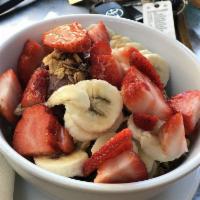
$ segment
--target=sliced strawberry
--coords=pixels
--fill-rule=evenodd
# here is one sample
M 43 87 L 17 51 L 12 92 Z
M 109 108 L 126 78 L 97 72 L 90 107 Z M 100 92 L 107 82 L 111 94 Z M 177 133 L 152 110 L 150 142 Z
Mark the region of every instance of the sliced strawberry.
M 105 42 L 109 42 L 110 38 L 109 34 L 104 23 L 101 20 L 100 22 L 92 27 L 88 32 L 89 35 L 93 43 L 101 42 L 101 41 Z
M 96 56 L 101 55 L 111 55 L 111 53 L 112 51 L 110 46 L 109 43 L 105 42 L 97 42 L 99 43 L 95 43 L 92 47 L 90 51 L 90 57 L 93 58 Z
M 73 140 L 73 139 L 66 129 L 63 127 L 62 126 L 60 130 L 57 134 L 57 143 L 59 147 L 62 151 L 62 152 L 67 153 L 69 153 L 73 151 L 75 147 Z
M 42 40 L 44 44 L 52 48 L 54 48 L 62 51 L 65 52 L 73 53 L 77 52 L 84 52 L 88 50 L 91 46 L 91 41 L 89 36 L 87 30 L 83 29 L 81 25 L 77 22 L 74 22 L 70 24 L 64 24 L 66 25 L 59 26 L 43 34 Z
M 187 91 L 179 94 L 173 97 L 169 100 L 169 103 L 172 108 L 175 112 L 179 112 L 182 113 L 184 121 L 186 132 L 187 135 L 191 134 L 194 129 L 200 118 L 200 91 L 196 90 L 192 90 L 194 91 Z
M 35 69 L 41 65 L 43 57 L 44 57 L 44 50 L 42 46 L 35 41 L 33 40 L 27 40 L 27 41 L 24 46 L 23 50 L 19 58 L 17 69 L 18 71 L 18 75 L 24 87 L 27 83 L 33 73 Z
M 131 140 L 132 134 L 130 130 L 128 129 L 123 129 L 123 130 L 114 136 L 109 140 L 97 151 L 86 161 L 83 168 L 84 174 L 86 176 L 87 176 L 97 169 L 102 163 L 111 158 L 113 158 L 118 155 L 124 151 L 133 149 Z
M 115 86 L 120 87 L 122 79 L 122 75 L 119 69 L 118 64 L 114 58 L 113 59 L 112 55 L 100 55 L 94 57 L 91 62 L 90 74 L 93 79 L 98 79 L 105 80 L 111 84 Z
M 157 123 L 159 119 L 158 118 L 156 115 L 151 115 L 144 113 L 135 113 L 133 116 L 133 120 L 136 126 L 144 130 L 148 131 L 152 131 L 155 126 Z
M 94 180 L 95 183 L 126 183 L 140 181 L 148 179 L 148 174 L 145 165 L 138 155 L 135 153 L 131 151 L 125 151 L 116 157 L 108 160 L 104 162 L 103 163 L 98 169 L 96 178 Z
M 164 86 L 163 83 L 162 83 L 159 75 L 153 66 L 146 57 L 145 57 L 136 49 L 131 47 L 130 52 L 131 55 L 130 64 L 133 65 L 144 74 L 162 91 L 164 90 Z
M 182 114 L 178 113 L 174 115 L 161 127 L 161 129 L 158 134 L 159 136 L 159 138 L 162 148 L 166 155 L 172 158 L 171 160 L 178 158 L 184 153 L 188 151 L 187 146 L 187 144 L 185 136 L 185 132 L 184 127 Z
M 122 83 L 122 95 L 124 104 L 126 105 L 128 109 L 134 113 L 140 113 L 140 112 L 152 115 L 156 115 L 159 119 L 163 120 L 167 120 L 172 114 L 172 110 L 171 109 L 166 102 L 160 89 L 143 74 L 134 67 L 132 67 L 134 66 L 130 67 L 126 74 Z
M 24 92 L 23 95 L 21 103 L 22 107 L 26 107 L 45 102 L 47 93 L 48 85 L 49 80 L 48 79 L 49 75 L 47 70 L 43 68 L 38 68 L 33 74 L 30 79 Z
M 55 133 L 60 127 L 56 126 L 57 122 L 55 118 L 50 112 L 49 108 L 43 105 L 35 105 L 24 110 L 23 115 L 21 119 L 18 123 L 15 130 L 13 140 L 13 146 L 16 151 L 22 155 L 26 156 L 49 155 L 50 155 L 57 152 L 56 146 Z M 52 128 L 48 128 L 53 125 L 54 125 L 54 133 Z
M 34 105 L 34 106 L 26 108 L 23 113 L 21 120 L 18 123 L 15 130 L 13 138 L 13 146 L 16 151 L 22 155 L 27 156 L 51 155 L 55 153 L 61 152 L 70 153 L 74 149 L 74 145 L 72 139 L 68 137 L 67 132 L 63 131 L 63 127 L 59 124 L 57 120 L 49 108 L 43 105 Z
M 122 63 L 122 67 L 125 72 L 127 71 L 129 67 L 133 65 L 134 66 L 140 71 L 148 77 L 153 83 L 157 85 L 157 87 L 161 89 L 162 92 L 164 89 L 163 83 L 162 83 L 159 75 L 156 70 L 153 66 L 149 61 L 149 60 L 142 55 L 136 48 L 131 47 L 127 47 L 122 49 L 117 50 L 113 50 L 113 54 L 116 59 L 121 63 Z
M 18 104 L 21 98 L 22 92 L 22 90 L 18 79 L 15 72 L 11 69 L 8 69 L 8 70 L 1 74 L 0 77 L 0 89 L 1 87 L 0 94 L 0 111 L 1 115 L 7 119 L 10 123 L 14 123 L 16 120 L 16 116 L 14 115 L 14 111 Z

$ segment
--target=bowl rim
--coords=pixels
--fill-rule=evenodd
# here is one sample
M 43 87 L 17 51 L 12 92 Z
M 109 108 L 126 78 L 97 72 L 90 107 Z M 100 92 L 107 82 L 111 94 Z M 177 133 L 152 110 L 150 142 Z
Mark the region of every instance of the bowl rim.
M 138 192 L 166 185 L 175 181 L 186 175 L 196 168 L 200 165 L 200 154 L 198 154 L 193 158 L 170 172 L 161 176 L 143 181 L 130 183 L 116 184 L 100 184 L 88 182 L 77 180 L 70 178 L 65 177 L 49 172 L 37 166 L 23 157 L 14 150 L 6 141 L 3 137 L 3 133 L 0 137 L 0 151 L 5 157 L 8 161 L 11 160 L 19 165 L 23 169 L 34 176 L 42 179 L 49 182 L 60 186 L 77 190 L 90 191 L 90 192 L 113 193 Z M 67 15 L 41 21 L 32 24 L 24 28 L 5 40 L 1 46 L 2 50 L 7 44 L 26 30 L 31 29 L 40 25 L 48 23 L 52 23 L 53 20 L 60 20 L 64 19 L 71 20 L 77 20 L 77 22 L 79 18 L 96 18 L 96 20 L 108 20 L 127 24 L 129 25 L 134 24 L 147 31 L 154 34 L 170 43 L 171 45 L 176 46 L 176 48 L 182 49 L 193 62 L 196 63 L 195 67 L 197 68 L 198 62 L 194 54 L 180 42 L 166 36 L 158 31 L 146 26 L 143 24 L 126 19 L 94 14 L 73 14 L 71 15 Z

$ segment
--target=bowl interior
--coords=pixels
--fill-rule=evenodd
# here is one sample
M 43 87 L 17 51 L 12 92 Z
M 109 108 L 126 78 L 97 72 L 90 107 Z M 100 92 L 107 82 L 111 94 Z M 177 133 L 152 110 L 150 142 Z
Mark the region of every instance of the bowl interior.
M 178 42 L 167 37 L 154 30 L 144 26 L 144 25 L 128 20 L 96 15 L 76 15 L 72 16 L 68 16 L 49 20 L 38 23 L 27 28 L 14 35 L 1 46 L 0 53 L 0 73 L 9 67 L 16 68 L 18 58 L 21 51 L 26 40 L 30 38 L 40 41 L 42 33 L 55 26 L 76 21 L 80 22 L 85 27 L 91 24 L 96 23 L 100 20 L 103 20 L 107 26 L 115 32 L 128 37 L 135 41 L 141 43 L 146 48 L 153 52 L 158 53 L 169 63 L 171 71 L 169 87 L 170 94 L 175 94 L 187 90 L 200 88 L 200 70 L 199 65 L 191 51 Z M 200 137 L 197 137 L 191 150 L 185 162 L 181 166 L 169 173 L 160 177 L 142 182 L 131 184 L 133 183 L 127 184 L 130 185 L 129 189 L 149 187 L 158 184 L 163 184 L 174 180 L 184 175 L 196 167 L 200 164 Z M 74 180 L 67 179 L 47 172 L 31 164 L 30 167 L 37 171 L 35 173 L 41 174 L 41 172 L 47 175 L 51 174 L 59 182 L 60 181 L 64 184 L 73 183 Z M 6 156 L 11 157 L 13 156 L 13 151 L 5 141 L 2 134 L 0 132 L 0 144 L 2 151 Z M 82 183 L 75 187 L 84 187 L 89 184 L 90 188 L 94 187 L 90 184 L 97 185 L 92 183 Z M 28 162 L 19 155 L 15 154 L 16 158 L 12 159 L 19 159 L 21 163 Z M 95 189 L 102 188 L 104 189 L 108 186 L 102 186 L 96 185 Z M 123 187 L 115 185 L 114 187 L 127 190 L 127 186 Z M 112 185 L 111 191 L 115 190 Z

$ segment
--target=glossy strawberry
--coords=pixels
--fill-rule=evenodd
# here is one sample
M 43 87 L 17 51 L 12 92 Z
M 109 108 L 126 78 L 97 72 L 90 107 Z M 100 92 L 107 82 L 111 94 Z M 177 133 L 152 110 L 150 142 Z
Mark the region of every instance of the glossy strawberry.
M 93 79 L 99 79 L 104 80 L 115 86 L 120 87 L 122 79 L 122 74 L 116 61 L 112 56 L 113 55 L 99 55 L 92 58 L 91 63 L 90 74 Z
M 140 181 L 145 180 L 148 178 L 148 174 L 145 165 L 138 155 L 135 153 L 131 151 L 125 151 L 119 155 L 106 161 L 102 163 L 98 169 L 96 179 L 95 177 L 94 182 L 99 183 L 126 183 Z
M 95 56 L 104 55 L 111 55 L 111 53 L 112 51 L 110 46 L 109 43 L 105 42 L 100 42 L 93 44 L 92 48 L 91 48 L 90 53 L 91 61 Z
M 49 75 L 47 70 L 43 68 L 38 68 L 33 74 L 30 79 L 24 92 L 23 95 L 21 103 L 22 107 L 26 107 L 45 102 L 47 93 L 49 79 Z
M 156 115 L 151 115 L 144 113 L 135 113 L 133 116 L 133 120 L 136 126 L 146 131 L 152 131 L 155 126 L 157 123 L 159 119 L 158 118 Z
M 187 135 L 191 134 L 194 129 L 200 118 L 200 91 L 196 90 L 192 90 L 194 91 L 188 91 L 178 94 L 170 99 L 169 102 L 170 105 L 175 112 L 179 112 L 182 113 L 184 121 L 186 132 Z
M 73 140 L 73 139 L 66 129 L 65 128 L 60 126 L 60 128 L 57 134 L 56 133 L 57 139 L 57 144 L 62 152 L 66 153 L 70 153 L 74 150 L 75 146 Z
M 18 79 L 15 72 L 11 69 L 8 69 L 8 70 L 1 74 L 0 77 L 0 89 L 1 87 L 0 94 L 0 111 L 1 115 L 7 119 L 10 123 L 14 123 L 16 120 L 16 116 L 14 115 L 14 111 L 18 104 L 21 98 L 22 92 L 22 90 Z
M 133 65 L 144 74 L 162 91 L 164 90 L 164 86 L 163 83 L 162 83 L 159 75 L 153 66 L 148 59 L 141 54 L 137 49 L 133 48 L 131 48 L 130 51 L 130 64 Z
M 123 130 L 114 136 L 109 140 L 97 151 L 85 162 L 83 169 L 84 175 L 87 176 L 97 169 L 102 163 L 111 158 L 113 158 L 115 157 L 124 151 L 133 149 L 131 140 L 132 134 L 130 130 L 129 129 L 125 129 Z
M 121 91 L 123 99 L 124 104 L 126 105 L 128 109 L 134 113 L 140 113 L 140 112 L 152 115 L 156 115 L 159 119 L 163 120 L 167 120 L 172 114 L 172 110 L 166 102 L 161 91 L 160 90 L 151 80 L 134 67 L 132 67 L 134 66 L 130 67 L 125 76 L 122 83 L 122 87 Z
M 112 53 L 113 53 L 113 55 L 121 65 L 122 70 L 126 73 L 130 66 L 134 66 L 141 72 L 149 78 L 162 92 L 164 89 L 163 83 L 162 83 L 159 75 L 154 67 L 149 61 L 149 60 L 140 53 L 136 48 L 130 47 L 125 47 L 116 50 L 114 49 Z
M 83 29 L 81 25 L 77 22 L 74 22 L 70 24 L 64 24 L 66 25 L 59 26 L 43 34 L 42 40 L 45 45 L 50 47 L 53 48 L 60 50 L 60 51 L 72 53 L 83 52 L 88 51 L 91 46 L 91 41 L 89 36 L 87 30 Z
M 178 158 L 184 153 L 188 151 L 187 146 L 187 142 L 186 142 L 184 126 L 182 114 L 178 113 L 174 115 L 161 127 L 161 129 L 158 134 L 161 146 L 164 152 L 168 157 L 172 157 L 173 159 Z
M 27 156 L 31 156 L 50 155 L 61 152 L 70 153 L 74 149 L 74 145 L 71 138 L 67 134 L 58 122 L 56 118 L 52 114 L 49 108 L 43 105 L 34 105 L 34 106 L 26 108 L 23 113 L 21 120 L 18 123 L 14 132 L 13 142 L 13 146 L 16 151 L 22 155 Z
M 109 42 L 110 38 L 109 34 L 104 23 L 101 20 L 100 22 L 92 27 L 88 32 L 89 35 L 93 43 L 101 42 L 101 41 L 105 42 Z
M 27 40 L 24 46 L 21 54 L 18 61 L 17 72 L 18 70 L 18 76 L 23 85 L 24 86 L 25 86 L 36 68 L 40 66 L 45 53 L 43 48 L 40 44 L 33 40 Z

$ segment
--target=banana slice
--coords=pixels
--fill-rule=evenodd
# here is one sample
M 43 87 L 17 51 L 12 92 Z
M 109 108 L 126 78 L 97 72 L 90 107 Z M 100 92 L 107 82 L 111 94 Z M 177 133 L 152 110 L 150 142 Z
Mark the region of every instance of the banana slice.
M 187 146 L 184 139 L 182 137 L 182 131 L 177 131 L 176 136 L 173 141 L 168 144 L 168 151 L 170 151 L 170 153 L 167 153 L 164 149 L 158 135 L 152 133 L 148 131 L 145 131 L 141 129 L 137 128 L 133 121 L 131 116 L 130 115 L 128 122 L 128 127 L 133 133 L 133 138 L 140 143 L 141 150 L 148 156 L 153 160 L 157 161 L 164 162 L 172 161 L 178 158 L 184 153 L 188 151 Z M 173 144 L 175 144 L 174 140 L 177 140 L 176 144 L 177 144 L 177 142 L 183 143 L 179 145 L 178 146 Z M 159 125 L 163 124 L 163 122 L 160 122 Z
M 90 100 L 90 106 L 86 112 L 85 109 L 80 109 L 76 106 L 66 105 L 72 119 L 80 128 L 88 132 L 98 133 L 107 131 L 114 124 L 116 120 L 119 116 L 122 110 L 123 104 L 121 95 L 117 88 L 113 86 L 107 82 L 102 80 L 98 80 L 92 79 L 94 80 L 89 80 L 81 81 L 76 84 L 77 87 L 87 92 L 88 95 Z
M 65 123 L 65 127 L 68 129 L 69 133 L 75 140 L 83 142 L 89 143 L 89 141 L 93 140 L 102 136 L 106 134 L 108 132 L 104 133 L 99 133 L 87 132 L 79 127 L 72 119 L 69 113 L 65 113 L 64 117 Z M 119 127 L 122 122 L 123 118 L 123 115 L 122 112 L 114 124 L 108 131 L 109 132 L 115 132 Z
M 75 140 L 83 142 L 87 142 L 93 140 L 97 138 L 101 135 L 103 134 L 101 132 L 99 133 L 88 132 L 79 127 L 73 120 L 70 115 L 70 114 L 66 112 L 64 116 L 65 126 L 68 130 L 69 133 Z
M 144 56 L 148 54 L 152 54 L 153 53 L 146 49 L 144 50 L 140 50 L 140 53 Z
M 140 43 L 136 42 L 128 42 L 128 44 L 127 42 L 125 46 L 128 47 L 133 47 L 139 50 L 144 50 L 145 49 Z
M 120 115 L 122 110 L 123 104 L 121 95 L 117 88 L 113 86 L 107 82 L 102 80 L 89 80 L 81 81 L 74 85 L 70 85 L 64 86 L 59 89 L 53 93 L 50 97 L 47 102 L 47 106 L 52 107 L 60 104 L 64 104 L 66 109 L 64 117 L 65 125 L 68 129 L 70 133 L 76 140 L 81 141 L 89 141 L 95 139 L 110 129 L 112 130 L 119 127 L 117 123 L 120 123 L 121 118 Z
M 139 43 L 131 41 L 128 37 L 127 37 L 120 35 L 116 34 L 112 34 L 112 37 L 110 41 L 110 45 L 112 49 L 116 48 L 127 47 L 133 47 L 139 50 L 143 50 L 145 48 Z
M 125 120 L 125 118 L 122 112 L 121 112 L 119 116 L 114 123 L 111 128 L 109 128 L 107 132 L 117 132 L 117 131 L 120 126 Z
M 150 174 L 152 171 L 155 161 L 154 159 L 153 159 L 145 153 L 140 149 L 139 151 L 139 155 L 142 160 L 144 163 L 146 167 L 148 173 Z
M 147 53 L 143 54 L 151 63 L 155 68 L 159 75 L 161 80 L 165 87 L 167 83 L 168 82 L 170 73 L 169 66 L 166 62 L 160 55 L 152 53 L 150 54 L 148 53 L 146 54 Z
M 86 152 L 82 151 L 76 151 L 68 155 L 62 156 L 61 156 L 58 158 L 52 158 L 45 156 L 39 157 L 35 157 L 34 160 L 36 165 L 40 166 L 40 167 L 56 174 L 68 177 L 81 176 L 83 176 L 83 174 L 82 170 L 84 162 L 88 159 L 88 156 Z
M 47 106 L 52 107 L 56 105 L 60 105 L 62 104 L 64 105 L 69 104 L 77 107 L 80 109 L 82 109 L 87 110 L 90 106 L 90 101 L 88 95 L 85 90 L 80 89 L 75 85 L 67 85 L 61 87 L 52 94 L 49 98 L 47 102 Z
M 89 146 L 90 146 L 90 141 L 80 142 L 82 141 L 76 141 L 76 143 L 75 141 L 76 147 L 79 151 L 80 150 L 86 151 Z
M 135 140 L 139 142 L 142 134 L 142 133 L 145 131 L 137 127 L 133 121 L 133 115 L 130 115 L 128 119 L 127 125 L 128 123 L 128 128 L 132 131 L 133 137 Z

